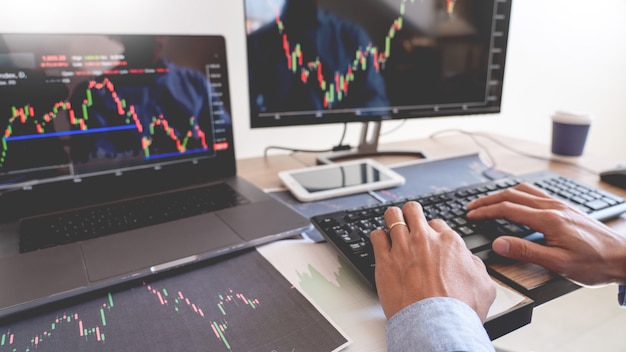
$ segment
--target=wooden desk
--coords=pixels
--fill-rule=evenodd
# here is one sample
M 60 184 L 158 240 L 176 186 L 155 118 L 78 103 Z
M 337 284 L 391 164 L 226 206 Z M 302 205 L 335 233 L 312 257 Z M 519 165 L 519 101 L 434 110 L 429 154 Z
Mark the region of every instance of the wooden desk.
M 587 155 L 577 158 L 562 158 L 555 161 L 550 152 L 549 146 L 496 135 L 474 136 L 485 149 L 481 149 L 470 136 L 456 133 L 436 137 L 383 145 L 381 150 L 405 149 L 409 148 L 421 151 L 430 158 L 434 159 L 457 156 L 479 151 L 487 164 L 494 163 L 497 169 L 514 174 L 520 174 L 547 169 L 586 184 L 621 196 L 626 198 L 626 190 L 621 189 L 601 182 L 596 171 L 612 167 L 618 163 L 614 160 L 609 160 Z M 538 305 L 577 289 L 578 286 L 536 265 L 516 262 L 518 263 L 487 263 L 492 276 L 528 296 Z M 282 188 L 282 185 L 276 175 L 278 171 L 316 165 L 316 155 L 303 153 L 289 155 L 282 153 L 256 158 L 238 160 L 239 174 L 264 189 Z M 626 231 L 626 217 L 622 216 L 607 222 L 607 224 L 618 231 Z M 394 164 L 411 160 L 409 157 L 383 156 L 375 158 L 386 164 Z
M 596 188 L 602 189 L 626 198 L 626 190 L 601 182 L 598 175 L 584 170 L 588 169 L 597 171 L 613 167 L 620 161 L 589 155 L 585 155 L 578 158 L 559 158 L 564 162 L 573 163 L 574 166 L 548 159 L 553 157 L 550 152 L 549 146 L 497 135 L 488 135 L 489 137 L 511 148 L 546 159 L 539 159 L 518 154 L 489 139 L 481 137 L 477 138 L 493 158 L 498 169 L 515 174 L 521 174 L 541 170 L 550 170 Z M 263 189 L 283 188 L 282 184 L 276 175 L 278 171 L 316 165 L 316 154 L 300 153 L 289 155 L 283 154 L 270 154 L 266 157 L 249 158 L 238 160 L 237 165 L 239 174 Z M 485 155 L 484 151 L 467 135 L 455 134 L 450 134 L 432 138 L 386 144 L 382 146 L 381 150 L 390 149 L 415 149 L 423 152 L 430 158 L 437 158 L 450 157 L 473 152 L 480 152 Z M 414 160 L 407 157 L 393 156 L 382 156 L 375 159 L 389 165 Z M 619 231 L 626 232 L 626 217 L 622 216 L 607 222 L 609 226 Z M 490 162 L 487 157 L 483 157 L 486 163 Z

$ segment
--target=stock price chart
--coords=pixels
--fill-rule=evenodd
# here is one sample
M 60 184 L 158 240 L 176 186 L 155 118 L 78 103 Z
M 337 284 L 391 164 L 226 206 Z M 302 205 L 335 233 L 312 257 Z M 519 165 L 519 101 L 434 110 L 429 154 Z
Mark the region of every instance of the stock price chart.
M 173 276 L 138 283 L 135 287 L 106 293 L 100 297 L 44 313 L 28 319 L 0 325 L 0 352 L 53 351 L 236 351 L 298 351 L 303 350 L 334 351 L 348 341 L 284 278 L 255 250 L 242 255 Z

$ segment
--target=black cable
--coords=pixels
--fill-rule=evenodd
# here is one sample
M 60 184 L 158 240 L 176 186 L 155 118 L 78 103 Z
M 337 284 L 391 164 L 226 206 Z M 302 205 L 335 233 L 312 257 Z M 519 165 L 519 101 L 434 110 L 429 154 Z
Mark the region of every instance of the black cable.
M 326 149 L 301 149 L 288 147 L 276 146 L 267 146 L 264 151 L 264 157 L 268 157 L 267 156 L 268 151 L 274 149 L 290 151 L 292 154 L 300 152 L 309 153 L 321 153 L 347 150 L 351 149 L 351 146 L 343 144 L 347 131 L 347 123 L 344 123 L 344 127 L 343 132 L 338 145 L 334 147 Z
M 340 139 L 340 141 L 337 147 L 342 146 L 346 135 L 347 133 L 347 123 L 344 123 L 344 127 L 342 135 Z

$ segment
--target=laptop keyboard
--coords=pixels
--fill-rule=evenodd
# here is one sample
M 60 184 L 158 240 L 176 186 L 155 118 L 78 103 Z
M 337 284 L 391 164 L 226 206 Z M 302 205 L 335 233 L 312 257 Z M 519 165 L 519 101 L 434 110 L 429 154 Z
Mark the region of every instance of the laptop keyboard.
M 248 203 L 246 199 L 226 184 L 218 184 L 205 187 L 163 194 L 135 199 L 60 213 L 56 213 L 22 219 L 20 223 L 20 252 L 22 253 L 107 235 L 184 218 Z
M 373 286 L 374 282 L 374 261 L 373 252 L 369 239 L 370 233 L 374 228 L 385 228 L 383 213 L 390 206 L 400 206 L 408 201 L 414 200 L 420 203 L 428 220 L 439 218 L 443 220 L 462 237 L 467 247 L 474 253 L 481 253 L 480 257 L 485 260 L 492 241 L 498 236 L 509 235 L 534 239 L 542 239 L 542 235 L 525 226 L 502 219 L 471 220 L 466 217 L 466 204 L 470 201 L 484 195 L 514 186 L 523 181 L 529 182 L 558 198 L 565 200 L 597 220 L 604 220 L 617 216 L 626 211 L 626 202 L 621 197 L 583 185 L 565 177 L 549 172 L 540 172 L 517 177 L 487 182 L 471 186 L 467 186 L 441 193 L 429 194 L 407 197 L 399 201 L 384 203 L 378 205 L 334 212 L 312 217 L 311 221 L 327 240 L 341 252 L 344 256 Z

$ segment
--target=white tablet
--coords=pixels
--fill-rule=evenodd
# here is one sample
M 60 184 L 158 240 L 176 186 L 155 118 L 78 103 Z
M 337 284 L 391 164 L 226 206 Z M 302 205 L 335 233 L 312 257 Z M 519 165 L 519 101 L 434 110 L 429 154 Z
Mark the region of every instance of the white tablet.
M 389 188 L 404 184 L 405 180 L 403 176 L 372 159 L 360 159 L 357 160 L 327 164 L 304 168 L 279 172 L 278 176 L 284 184 L 299 201 L 307 202 L 358 193 L 378 189 Z

